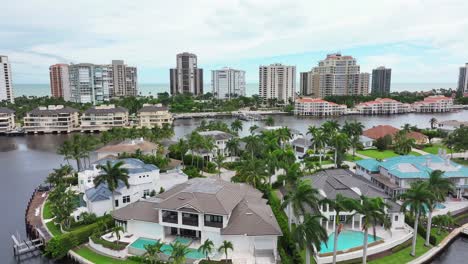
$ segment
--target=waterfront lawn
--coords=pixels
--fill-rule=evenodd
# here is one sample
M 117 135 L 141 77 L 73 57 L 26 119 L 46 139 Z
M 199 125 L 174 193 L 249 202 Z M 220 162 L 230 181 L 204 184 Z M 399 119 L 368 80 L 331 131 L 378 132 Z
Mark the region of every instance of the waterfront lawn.
M 373 149 L 368 149 L 370 150 L 358 150 L 357 153 L 371 158 L 380 159 L 384 159 L 399 156 L 399 155 L 392 150 L 387 150 L 381 151 Z
M 83 246 L 79 248 L 74 250 L 77 254 L 86 259 L 96 264 L 111 264 L 115 263 L 124 264 L 136 264 L 139 263 L 131 260 L 121 260 L 113 258 L 108 257 L 103 255 L 101 255 L 93 251 L 89 248 L 87 246 Z
M 424 245 L 425 239 L 419 235 L 418 235 L 417 239 L 416 250 L 416 257 L 413 258 L 410 254 L 411 250 L 411 244 L 407 247 L 397 252 L 387 256 L 369 262 L 369 263 L 376 264 L 388 264 L 403 263 L 407 263 L 422 255 L 427 252 L 430 248 L 431 247 L 425 247 Z
M 450 153 L 450 150 L 445 147 L 444 145 L 440 144 L 433 144 L 432 146 L 423 148 L 422 150 L 428 153 L 436 155 L 438 154 L 439 148 L 441 148 L 447 150 L 447 153 Z
M 49 221 L 46 225 L 49 231 L 50 231 L 53 236 L 60 236 L 62 233 L 60 229 L 60 225 L 54 223 L 54 221 Z
M 436 240 L 438 244 L 449 234 L 449 232 L 443 229 L 440 232 L 440 234 L 438 234 L 439 231 L 437 227 L 432 227 L 431 230 L 431 234 L 436 237 L 437 240 Z
M 51 206 L 50 202 L 48 201 L 46 201 L 43 208 L 43 218 L 46 219 L 50 219 L 54 217 L 52 213 Z
M 454 158 L 453 161 L 459 164 L 463 165 L 468 166 L 468 160 L 464 160 L 463 158 Z

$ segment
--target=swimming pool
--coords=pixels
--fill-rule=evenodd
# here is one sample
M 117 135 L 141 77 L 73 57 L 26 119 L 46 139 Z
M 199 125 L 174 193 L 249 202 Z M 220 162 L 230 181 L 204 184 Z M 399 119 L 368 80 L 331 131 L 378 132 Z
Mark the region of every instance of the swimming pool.
M 338 237 L 337 251 L 344 250 L 356 247 L 362 246 L 364 239 L 364 233 L 359 231 L 355 231 L 345 230 L 340 233 Z M 331 233 L 326 244 L 322 242 L 320 254 L 333 252 L 334 237 L 334 233 Z M 377 236 L 375 241 L 373 235 L 369 234 L 368 239 L 368 244 L 382 239 Z
M 145 245 L 152 245 L 156 243 L 156 240 L 143 238 L 139 238 L 131 244 L 130 247 L 141 250 L 145 250 Z M 196 249 L 189 248 L 189 252 L 186 256 L 187 258 L 194 259 L 200 259 L 205 258 L 204 254 L 200 252 Z M 165 254 L 170 256 L 172 252 L 172 248 L 169 244 L 165 244 L 161 247 L 161 251 Z M 192 240 L 188 238 L 178 237 L 174 240 L 188 246 L 190 244 Z

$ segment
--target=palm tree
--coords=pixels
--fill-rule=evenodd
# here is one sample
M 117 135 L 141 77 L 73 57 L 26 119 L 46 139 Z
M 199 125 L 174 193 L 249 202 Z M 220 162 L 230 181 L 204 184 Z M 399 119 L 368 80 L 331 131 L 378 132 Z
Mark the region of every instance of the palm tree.
M 340 194 L 337 194 L 335 199 L 330 199 L 326 198 L 321 202 L 325 205 L 328 205 L 329 209 L 334 211 L 335 213 L 334 226 L 334 234 L 333 257 L 333 264 L 337 263 L 336 262 L 337 250 L 338 235 L 339 236 L 338 228 L 340 225 L 340 213 L 343 212 L 348 211 L 352 211 L 353 203 L 353 201 L 349 198 L 345 197 Z
M 317 135 L 321 132 L 320 128 L 315 127 L 317 126 L 312 125 L 308 127 L 308 129 L 307 134 L 311 135 L 311 142 L 313 146 L 314 154 L 316 153 L 316 149 L 317 149 L 316 145 L 316 141 Z
M 103 173 L 98 175 L 94 180 L 94 185 L 97 187 L 102 184 L 107 184 L 108 189 L 111 191 L 112 198 L 111 202 L 113 212 L 115 209 L 115 201 L 114 192 L 118 185 L 119 181 L 123 182 L 128 189 L 129 185 L 128 181 L 129 177 L 128 173 L 128 169 L 124 168 L 120 168 L 124 165 L 124 161 L 119 161 L 113 164 L 109 161 L 104 165 L 99 165 L 98 169 L 101 169 Z
M 431 127 L 431 129 L 435 129 L 435 125 L 439 122 L 438 121 L 435 117 L 432 117 L 429 122 Z
M 116 238 L 117 238 L 115 242 L 118 243 L 119 243 L 119 242 L 121 238 L 121 233 L 125 232 L 124 231 L 124 228 L 121 226 L 117 225 L 115 226 L 111 229 L 112 233 L 111 234 L 116 236 Z
M 299 180 L 296 185 L 294 189 L 290 189 L 285 197 L 282 207 L 288 209 L 288 222 L 290 230 L 293 215 L 297 219 L 306 214 L 306 208 L 310 208 L 314 211 L 319 212 L 319 202 L 320 200 L 318 196 L 319 194 L 318 190 L 312 187 L 310 180 Z
M 430 238 L 432 223 L 432 216 L 434 205 L 440 202 L 445 202 L 445 196 L 448 192 L 454 188 L 453 182 L 448 179 L 443 177 L 444 172 L 439 170 L 435 170 L 430 173 L 429 178 L 427 182 L 427 187 L 434 195 L 435 200 L 431 204 L 431 205 L 428 209 L 427 226 L 426 239 L 425 246 L 429 247 L 430 243 Z
M 296 184 L 301 177 L 303 176 L 303 172 L 300 167 L 300 163 L 293 163 L 289 166 L 284 168 L 285 170 L 285 174 L 278 176 L 278 181 L 283 182 L 283 184 L 287 190 L 288 192 L 295 188 Z
M 255 188 L 256 188 L 264 183 L 267 176 L 266 172 L 265 165 L 262 160 L 254 158 L 246 160 L 247 161 L 243 162 L 243 166 L 239 169 L 238 174 L 243 178 L 245 182 L 251 185 Z
M 221 171 L 221 167 L 225 159 L 225 157 L 223 155 L 219 154 L 218 153 L 214 159 L 215 164 L 217 165 L 218 171 L 218 178 L 220 178 Z
M 347 134 L 350 140 L 350 143 L 353 149 L 353 157 L 355 157 L 355 153 L 358 146 L 360 142 L 360 138 L 358 138 L 362 135 L 364 127 L 362 123 L 354 121 L 354 122 L 349 123 L 346 121 L 344 127 L 343 125 L 342 131 L 346 134 Z
M 228 252 L 229 250 L 234 251 L 233 244 L 229 241 L 224 240 L 221 246 L 219 247 L 218 252 L 223 253 L 224 253 L 225 257 L 225 261 L 227 264 L 228 258 Z
M 331 135 L 330 142 L 331 144 L 334 148 L 334 153 L 335 151 L 334 157 L 335 167 L 338 167 L 341 163 L 341 153 L 345 153 L 347 148 L 349 147 L 350 143 L 349 137 L 346 134 L 337 132 Z M 340 156 L 338 155 L 340 152 Z
M 415 216 L 414 223 L 414 232 L 412 244 L 412 249 L 411 254 L 414 258 L 415 254 L 417 237 L 418 224 L 419 220 L 421 214 L 425 215 L 429 206 L 431 201 L 434 200 L 434 196 L 432 192 L 427 188 L 427 184 L 421 181 L 417 181 L 419 182 L 414 182 L 408 190 L 399 197 L 404 200 L 404 201 L 401 207 L 401 211 L 409 211 Z
M 168 260 L 172 260 L 174 264 L 184 264 L 186 260 L 186 256 L 190 251 L 188 247 L 188 246 L 183 244 L 178 241 L 175 242 L 170 244 L 170 245 L 172 249 L 171 255 Z
M 162 251 L 162 246 L 164 246 L 164 242 L 163 244 L 160 239 L 159 239 L 155 241 L 155 244 L 150 244 L 144 245 L 146 252 L 143 256 L 145 261 L 149 262 L 151 264 L 157 264 L 159 261 L 160 260 L 159 255 Z
M 321 150 L 325 149 L 329 136 L 322 130 L 320 130 L 315 136 L 313 140 L 314 140 L 315 146 L 316 149 L 319 154 L 319 163 L 320 167 L 321 167 L 323 152 L 322 154 Z
M 259 128 L 257 125 L 252 125 L 249 129 L 250 132 L 253 136 L 254 131 Z
M 376 226 L 379 224 L 383 224 L 383 227 L 388 230 L 392 224 L 388 218 L 387 219 L 386 210 L 389 207 L 381 197 L 370 198 L 362 195 L 361 194 L 360 201 L 352 200 L 353 206 L 352 204 L 350 208 L 356 212 L 355 214 L 362 218 L 363 222 L 362 223 L 364 231 L 363 254 L 363 264 L 367 263 L 367 258 L 368 238 L 369 228 L 373 228 L 373 233 L 374 241 L 376 238 Z
M 52 185 L 57 185 L 63 182 L 64 177 L 69 175 L 72 174 L 73 170 L 73 168 L 69 165 L 61 165 L 60 168 L 56 169 L 53 169 L 53 172 L 49 174 L 46 180 L 46 182 Z
M 254 157 L 254 153 L 258 152 L 261 146 L 261 141 L 260 141 L 258 136 L 256 136 L 250 135 L 252 136 L 248 136 L 242 139 L 246 144 L 245 146 L 245 150 L 251 153 L 251 157 L 253 158 Z
M 449 134 L 446 138 L 443 139 L 443 144 L 449 149 L 451 154 L 451 158 L 453 158 L 453 150 L 456 144 L 456 140 L 453 134 Z
M 406 132 L 410 132 L 411 130 L 411 124 L 406 123 L 402 126 L 402 130 Z
M 231 123 L 231 130 L 237 134 L 238 134 L 238 132 L 243 130 L 243 125 L 241 120 L 237 119 Z
M 280 128 L 276 131 L 277 137 L 280 142 L 283 149 L 284 149 L 285 146 L 287 141 L 291 139 L 292 137 L 290 130 L 288 127 L 283 127 L 281 128 Z
M 406 130 L 401 130 L 403 131 L 398 132 L 395 137 L 395 149 L 398 154 L 406 155 L 410 153 L 412 149 L 415 145 L 415 141 L 414 139 L 407 136 L 407 132 L 404 131 Z
M 267 152 L 265 160 L 266 160 L 266 167 L 268 174 L 268 182 L 271 186 L 271 180 L 272 176 L 276 174 L 276 171 L 279 167 L 279 161 L 277 155 L 275 155 L 275 152 L 270 151 L 268 152 Z
M 237 156 L 238 153 L 240 149 L 239 148 L 239 139 L 237 138 L 231 138 L 228 142 L 227 140 L 226 147 L 227 149 L 232 155 Z
M 305 214 L 303 222 L 296 225 L 292 232 L 292 239 L 298 243 L 300 247 L 306 249 L 306 264 L 310 264 L 310 257 L 314 250 L 314 246 L 317 251 L 320 251 L 322 242 L 326 242 L 328 240 L 328 236 L 326 231 L 320 223 L 319 219 L 326 220 L 322 215 L 315 215 Z
M 57 154 L 62 155 L 63 155 L 65 160 L 66 160 L 67 164 L 70 165 L 69 159 L 73 159 L 72 152 L 72 148 L 71 141 L 68 140 L 64 142 L 63 143 L 62 145 L 58 147 L 57 152 Z
M 208 261 L 210 260 L 209 255 L 210 254 L 211 254 L 214 248 L 214 244 L 213 243 L 210 239 L 206 239 L 204 242 L 198 249 L 199 252 L 203 253 Z
M 275 122 L 275 121 L 270 115 L 265 121 L 265 125 L 268 126 L 274 126 Z
M 189 149 L 189 146 L 186 140 L 182 138 L 180 138 L 177 144 L 177 148 L 180 153 L 180 157 L 183 165 L 185 166 L 184 159 L 185 154 L 186 154 Z
M 340 126 L 336 120 L 329 120 L 325 122 L 321 125 L 321 127 L 325 134 L 326 134 L 330 135 L 335 133 L 338 132 Z

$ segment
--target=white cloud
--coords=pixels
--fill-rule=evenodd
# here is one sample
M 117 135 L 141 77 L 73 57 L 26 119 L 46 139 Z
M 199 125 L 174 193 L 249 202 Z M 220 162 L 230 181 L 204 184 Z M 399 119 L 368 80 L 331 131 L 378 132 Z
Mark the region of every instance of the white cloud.
M 0 53 L 8 54 L 15 67 L 15 72 L 20 80 L 29 75 L 28 81 L 38 77 L 42 81 L 48 81 L 47 69 L 50 63 L 57 60 L 80 62 L 106 63 L 113 59 L 122 59 L 141 68 L 168 68 L 174 66 L 176 53 L 188 50 L 197 54 L 202 64 L 226 64 L 230 61 L 317 51 L 327 52 L 371 45 L 385 45 L 389 43 L 422 43 L 433 48 L 433 52 L 442 56 L 460 57 L 460 65 L 468 56 L 468 19 L 466 15 L 468 1 L 460 0 L 436 1 L 401 0 L 381 1 L 320 1 L 316 0 L 292 1 L 249 1 L 245 0 L 235 1 L 204 0 L 194 1 L 160 1 L 150 0 L 130 1 L 116 0 L 98 1 L 82 0 L 73 2 L 53 0 L 2 1 L 2 18 L 0 22 Z M 394 64 L 399 66 L 412 60 L 396 50 L 362 59 L 366 65 Z M 440 65 L 446 70 L 438 72 L 448 72 L 448 65 Z M 437 74 L 438 78 L 443 79 L 443 74 Z

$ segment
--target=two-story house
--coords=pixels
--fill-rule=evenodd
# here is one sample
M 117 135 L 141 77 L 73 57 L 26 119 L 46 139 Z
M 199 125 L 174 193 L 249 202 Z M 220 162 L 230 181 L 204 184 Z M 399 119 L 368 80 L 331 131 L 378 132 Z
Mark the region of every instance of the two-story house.
M 159 104 L 154 105 L 150 104 L 144 104 L 142 108 L 138 112 L 138 118 L 140 127 L 145 127 L 150 128 L 157 127 L 155 126 L 161 127 L 165 124 L 172 124 L 173 120 L 173 115 L 169 112 L 168 108 Z
M 260 250 L 263 254 L 268 251 L 272 261 L 266 263 L 275 263 L 277 255 L 277 238 L 282 235 L 281 230 L 271 209 L 266 200 L 262 198 L 262 193 L 249 185 L 241 183 L 233 183 L 211 178 L 195 178 L 166 191 L 147 201 L 131 205 L 115 211 L 112 214 L 117 224 L 123 226 L 127 233 L 140 237 L 160 239 L 165 242 L 171 241 L 176 237 L 188 237 L 201 243 L 208 239 L 212 240 L 216 248 L 220 246 L 224 240 L 231 241 L 235 249 L 231 255 L 232 260 L 239 256 L 251 256 L 254 260 L 256 255 Z
M 115 127 L 125 127 L 128 125 L 129 113 L 127 109 L 119 106 L 111 105 L 101 105 L 92 107 L 83 112 L 81 119 L 81 130 L 89 132 L 100 131 L 104 131 L 109 130 Z
M 189 150 L 189 154 L 197 155 L 203 158 L 208 161 L 213 161 L 215 157 L 219 154 L 225 157 L 229 157 L 231 155 L 227 147 L 227 142 L 234 136 L 230 134 L 222 131 L 212 130 L 214 131 L 207 131 L 197 132 L 204 137 L 208 137 L 212 139 L 214 144 L 214 150 L 197 149 L 199 150 Z

